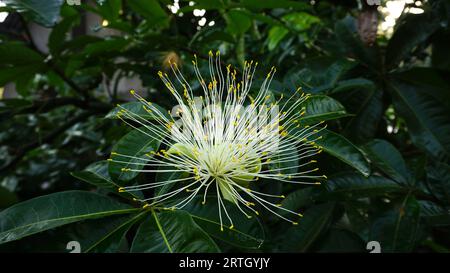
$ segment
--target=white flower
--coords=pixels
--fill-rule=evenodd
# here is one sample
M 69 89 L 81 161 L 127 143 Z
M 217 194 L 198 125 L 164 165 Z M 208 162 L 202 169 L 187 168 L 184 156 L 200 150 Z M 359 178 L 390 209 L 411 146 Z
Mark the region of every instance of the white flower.
M 310 166 L 316 161 L 308 158 L 322 151 L 314 142 L 317 138 L 318 124 L 311 126 L 302 126 L 299 120 L 305 113 L 305 109 L 300 107 L 309 96 L 299 89 L 281 105 L 282 98 L 275 102 L 268 89 L 276 69 L 272 67 L 254 99 L 250 94 L 253 76 L 258 63 L 246 62 L 240 82 L 236 76 L 237 72 L 228 65 L 225 72 L 221 69 L 220 54 L 209 52 L 209 80 L 205 80 L 198 69 L 197 57 L 193 60 L 194 70 L 202 90 L 202 96 L 194 97 L 194 91 L 184 77 L 175 63 L 171 63 L 175 84 L 166 73 L 158 73 L 168 89 L 179 104 L 169 115 L 133 91 L 130 92 L 141 102 L 144 109 L 155 117 L 155 121 L 149 121 L 123 107 L 118 116 L 126 123 L 153 138 L 157 138 L 167 148 L 154 152 L 146 158 L 139 158 L 113 152 L 109 161 L 124 162 L 124 159 L 131 158 L 148 168 L 125 169 L 122 171 L 141 172 L 162 172 L 181 173 L 177 179 L 121 188 L 120 191 L 137 191 L 174 185 L 169 192 L 156 196 L 140 200 L 148 206 L 163 204 L 171 200 L 177 200 L 170 208 L 181 209 L 197 196 L 202 196 L 205 205 L 207 193 L 215 193 L 222 230 L 225 216 L 233 229 L 233 221 L 224 204 L 224 199 L 234 203 L 244 215 L 250 218 L 252 213 L 259 214 L 255 207 L 259 206 L 292 223 L 297 223 L 293 218 L 302 215 L 282 207 L 280 202 L 272 203 L 268 199 L 281 199 L 285 196 L 261 192 L 253 189 L 259 179 L 298 184 L 320 184 L 319 180 L 325 176 L 313 174 L 319 169 Z M 284 163 L 296 160 L 303 163 L 292 166 Z

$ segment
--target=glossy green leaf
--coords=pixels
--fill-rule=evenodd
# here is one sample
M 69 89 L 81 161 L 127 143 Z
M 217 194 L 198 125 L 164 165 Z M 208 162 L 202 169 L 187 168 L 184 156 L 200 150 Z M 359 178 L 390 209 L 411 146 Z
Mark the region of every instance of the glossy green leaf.
M 368 176 L 370 173 L 370 168 L 368 163 L 361 151 L 353 144 L 348 140 L 342 136 L 338 134 L 328 130 L 324 129 L 317 134 L 323 138 L 316 140 L 317 145 L 323 148 L 324 151 L 333 156 L 344 162 L 358 171 L 365 176 Z
M 365 150 L 371 163 L 377 167 L 381 171 L 386 174 L 393 179 L 398 182 L 406 184 L 411 182 L 412 177 L 400 153 L 393 145 L 388 142 L 384 140 L 379 139 L 375 139 L 369 143 L 365 146 Z
M 157 151 L 161 142 L 156 140 L 155 139 L 148 130 L 142 127 L 141 129 L 135 129 L 127 134 L 119 140 L 112 150 L 112 152 L 118 153 L 119 155 L 112 155 L 112 158 L 121 162 L 109 161 L 109 173 L 114 180 L 121 181 L 130 181 L 138 175 L 138 171 L 143 169 L 143 160 L 122 156 L 120 154 L 145 159 L 146 154 L 152 151 Z
M 208 234 L 199 227 L 188 213 L 183 211 L 169 211 L 160 213 L 154 212 L 147 218 L 144 221 L 139 228 L 133 241 L 131 252 L 170 253 L 218 252 L 220 251 L 216 244 L 208 235 Z
M 292 211 L 299 211 L 301 208 L 312 205 L 314 197 L 314 189 L 313 187 L 310 187 L 298 190 L 297 190 L 287 195 L 285 199 L 282 202 L 282 207 L 288 209 Z
M 304 107 L 305 111 L 305 115 L 298 119 L 301 125 L 311 125 L 323 121 L 336 119 L 341 118 L 347 116 L 346 110 L 342 104 L 330 97 L 322 95 L 317 95 L 311 97 L 299 106 Z
M 0 243 L 3 243 L 15 240 L 46 230 L 67 224 L 82 220 L 103 217 L 111 215 L 130 213 L 137 210 L 128 205 L 116 201 L 108 197 L 89 192 L 79 191 L 67 191 L 42 196 L 19 203 L 0 212 Z
M 403 189 L 398 184 L 391 180 L 380 176 L 372 175 L 368 177 L 363 176 L 358 174 L 345 174 L 329 178 L 324 184 L 328 193 L 324 193 L 324 195 L 327 198 L 333 197 L 341 198 L 352 198 L 356 199 L 361 197 L 382 195 L 387 193 L 394 192 L 398 192 Z
M 100 161 L 92 164 L 88 166 L 85 170 L 81 171 L 74 172 L 70 173 L 75 177 L 97 187 L 101 188 L 120 195 L 130 199 L 135 198 L 139 198 L 143 196 L 137 192 L 118 192 L 118 190 L 121 186 L 112 180 L 109 174 L 109 166 L 108 161 Z

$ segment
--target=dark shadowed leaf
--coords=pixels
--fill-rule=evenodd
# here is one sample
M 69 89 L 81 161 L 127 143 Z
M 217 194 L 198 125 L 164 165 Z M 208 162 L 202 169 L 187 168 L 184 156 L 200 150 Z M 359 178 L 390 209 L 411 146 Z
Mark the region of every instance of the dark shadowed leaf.
M 280 250 L 290 252 L 306 252 L 324 231 L 325 232 L 329 226 L 332 216 L 334 208 L 334 203 L 327 203 L 312 207 L 304 212 L 304 216 L 299 219 L 298 224 L 289 228 L 280 238 Z
M 416 145 L 424 149 L 434 156 L 440 158 L 450 156 L 450 113 L 449 108 L 445 105 L 446 101 L 439 99 L 435 93 L 421 87 L 423 85 L 412 84 L 403 80 L 398 79 L 391 81 L 390 88 L 393 98 L 395 109 L 398 113 L 405 121 L 412 140 Z
M 146 218 L 139 228 L 135 237 L 131 248 L 131 252 L 170 253 L 216 252 L 220 251 L 214 242 L 193 220 L 189 213 L 182 211 L 169 211 L 160 213 L 154 212 Z
M 372 175 L 368 177 L 363 176 L 358 174 L 345 174 L 329 178 L 324 184 L 328 193 L 323 193 L 327 198 L 334 197 L 339 199 L 348 198 L 353 198 L 355 199 L 368 196 L 372 196 L 383 195 L 387 193 L 401 191 L 402 189 L 398 184 L 391 180 L 381 176 Z
M 192 217 L 195 221 L 200 226 L 212 237 L 241 248 L 259 248 L 262 244 L 264 242 L 265 236 L 263 228 L 254 214 L 250 220 L 240 211 L 236 207 L 236 205 L 232 204 L 225 200 L 224 200 L 228 213 L 233 220 L 234 228 L 230 229 L 230 224 L 222 209 L 223 225 L 223 231 L 221 231 L 221 227 L 217 202 L 217 199 L 213 198 L 207 198 L 205 205 L 201 205 L 202 198 L 195 198 L 189 205 L 185 207 L 185 210 L 189 211 Z
M 411 183 L 412 176 L 407 168 L 406 164 L 402 157 L 400 153 L 393 145 L 388 142 L 384 140 L 379 139 L 375 139 L 369 143 L 365 146 L 365 151 L 372 164 L 376 166 L 381 171 L 396 181 L 404 184 Z
M 420 216 L 420 205 L 414 197 L 409 196 L 398 206 L 378 217 L 372 223 L 369 236 L 369 241 L 378 241 L 381 246 L 381 252 L 409 252 L 413 251 L 421 239 L 423 226 L 421 225 Z

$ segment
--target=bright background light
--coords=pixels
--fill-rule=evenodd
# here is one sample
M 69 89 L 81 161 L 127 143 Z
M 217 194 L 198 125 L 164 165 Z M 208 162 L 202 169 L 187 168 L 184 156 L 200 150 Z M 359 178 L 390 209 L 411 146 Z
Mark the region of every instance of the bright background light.
M 0 23 L 4 22 L 4 21 L 8 15 L 8 13 L 6 12 L 0 12 Z M 1 0 L 0 3 L 0 7 L 3 7 L 7 5 L 5 4 L 4 4 Z
M 405 8 L 405 4 L 411 4 L 415 3 L 417 7 L 422 5 L 421 1 L 407 0 L 390 0 L 392 1 L 387 1 L 384 7 L 382 6 L 379 7 L 379 11 L 384 15 L 384 21 L 381 22 L 380 26 L 380 30 L 383 34 L 387 36 L 391 36 L 393 32 L 394 27 L 398 18 L 401 16 L 402 12 L 407 13 L 419 14 L 424 12 L 423 9 L 414 7 L 409 8 Z

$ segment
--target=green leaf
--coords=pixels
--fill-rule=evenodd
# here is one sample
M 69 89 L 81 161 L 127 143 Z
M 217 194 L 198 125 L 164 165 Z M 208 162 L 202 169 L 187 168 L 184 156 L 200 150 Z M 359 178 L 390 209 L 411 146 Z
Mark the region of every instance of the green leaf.
M 352 198 L 356 199 L 362 197 L 382 195 L 392 192 L 400 191 L 403 189 L 393 181 L 383 177 L 374 175 L 367 177 L 362 176 L 357 174 L 346 174 L 344 175 L 337 176 L 328 179 L 324 184 L 326 188 L 327 192 L 323 194 L 325 199 L 333 197 L 350 199 Z
M 45 1 L 35 0 L 3 0 L 4 4 L 20 13 L 22 13 L 27 17 L 28 17 L 35 22 L 42 25 L 46 27 L 52 27 L 57 21 L 59 17 L 61 6 L 66 2 L 63 0 L 49 0 Z
M 324 231 L 325 232 L 330 224 L 334 209 L 334 203 L 326 203 L 324 204 L 314 206 L 306 211 L 303 217 L 299 220 L 297 225 L 291 227 L 280 236 L 280 250 L 284 252 L 286 251 L 293 252 L 306 252 Z
M 411 183 L 412 177 L 401 154 L 393 145 L 388 142 L 384 140 L 379 139 L 375 139 L 366 145 L 364 150 L 367 154 L 372 164 L 376 166 L 381 171 L 396 181 L 400 183 L 406 184 Z
M 383 116 L 383 104 L 382 100 L 383 92 L 370 85 L 365 86 L 363 85 L 361 89 L 347 90 L 344 94 L 343 89 L 339 90 L 339 100 L 342 101 L 348 112 L 354 114 L 349 119 L 345 126 L 344 132 L 343 134 L 349 137 L 349 139 L 358 143 L 364 143 L 373 138 L 376 134 Z
M 240 35 L 244 33 L 250 28 L 252 23 L 250 18 L 247 15 L 247 14 L 239 10 L 235 9 L 228 11 L 224 17 L 226 19 L 227 25 L 227 31 L 231 34 L 236 35 Z
M 46 68 L 41 55 L 25 46 L 23 43 L 15 42 L 9 42 L 7 43 L 0 43 L 0 52 L 3 52 L 0 56 L 0 86 L 4 86 L 6 83 L 13 82 L 19 82 L 21 83 L 30 81 L 36 72 L 45 72 Z
M 271 51 L 275 49 L 279 43 L 289 32 L 285 27 L 277 26 L 273 26 L 269 31 L 268 35 L 267 40 L 268 49 Z
M 368 80 L 363 78 L 356 78 L 352 79 L 344 80 L 338 82 L 334 88 L 329 92 L 333 94 L 344 92 L 346 92 L 350 90 L 366 90 L 373 91 L 376 87 L 373 81 Z
M 82 171 L 72 172 L 71 174 L 75 177 L 97 187 L 108 190 L 110 192 L 116 193 L 129 199 L 136 198 L 142 198 L 138 192 L 118 192 L 118 190 L 121 186 L 112 180 L 109 174 L 109 165 L 107 161 L 100 161 L 90 164 L 86 169 Z
M 10 241 L 17 240 L 30 235 L 67 224 L 82 220 L 103 217 L 111 215 L 130 213 L 137 210 L 128 205 L 120 203 L 108 197 L 89 192 L 79 191 L 66 191 L 38 197 L 22 202 L 0 212 L 0 243 L 5 243 Z
M 233 220 L 234 225 L 233 230 L 229 228 L 230 224 L 224 214 L 223 208 L 222 207 L 223 227 L 223 231 L 221 231 L 221 227 L 217 202 L 217 198 L 207 198 L 205 205 L 201 205 L 202 198 L 194 198 L 184 209 L 189 212 L 196 223 L 212 237 L 220 240 L 237 247 L 242 248 L 250 248 L 255 249 L 260 247 L 264 241 L 265 237 L 263 228 L 256 217 L 249 219 L 240 211 L 238 209 L 235 204 L 224 200 L 225 205 L 230 216 Z
M 318 136 L 322 136 L 321 139 L 316 140 L 317 145 L 323 148 L 324 151 L 344 162 L 358 171 L 365 176 L 369 176 L 370 172 L 370 168 L 367 161 L 360 150 L 348 140 L 342 136 L 329 130 L 323 129 L 318 134 L 313 136 L 314 138 Z
M 55 26 L 50 34 L 48 42 L 48 46 L 50 51 L 53 56 L 58 56 L 60 52 L 64 49 L 65 41 L 66 40 L 68 31 L 76 24 L 78 23 L 80 18 L 79 14 L 76 14 L 65 18 Z
M 419 201 L 420 207 L 421 207 L 420 212 L 421 216 L 427 225 L 440 227 L 441 226 L 450 226 L 450 211 L 447 209 L 445 209 L 438 205 L 430 201 Z
M 436 17 L 430 12 L 426 12 L 422 14 L 407 14 L 399 23 L 392 37 L 389 41 L 386 51 L 386 65 L 390 68 L 408 56 L 413 49 L 428 39 L 439 27 L 439 23 Z
M 170 253 L 221 252 L 214 241 L 198 226 L 187 212 L 181 211 L 172 211 L 156 213 L 152 210 L 152 215 L 145 219 L 139 228 L 133 241 L 131 252 Z
M 119 52 L 126 47 L 129 43 L 129 42 L 126 38 L 118 37 L 113 37 L 115 38 L 111 38 L 92 43 L 89 44 L 85 47 L 84 52 L 88 57 L 92 57 L 104 54 L 104 53 L 113 52 Z
M 312 205 L 313 201 L 314 191 L 313 193 L 314 188 L 312 187 L 308 187 L 308 188 L 297 190 L 287 195 L 285 199 L 282 202 L 282 207 L 292 211 L 299 211 L 301 208 Z
M 122 162 L 109 161 L 109 173 L 114 180 L 118 181 L 130 181 L 138 175 L 138 171 L 143 169 L 143 160 L 122 156 L 120 154 L 140 158 L 145 158 L 145 155 L 152 151 L 157 151 L 161 142 L 156 140 L 154 135 L 146 129 L 142 127 L 141 129 L 134 129 L 119 140 L 112 150 L 112 152 L 118 153 L 119 155 L 112 155 L 112 159 L 117 160 Z M 137 170 L 137 171 L 128 171 L 128 169 Z
M 0 44 L 0 50 L 2 53 L 0 56 L 0 67 L 6 65 L 12 65 L 17 66 L 28 65 L 34 63 L 39 63 L 43 61 L 43 57 L 39 54 L 26 46 L 24 43 L 18 42 L 4 42 Z
M 102 228 L 97 221 L 96 226 L 92 226 L 89 230 L 89 235 L 90 243 L 80 241 L 80 243 L 84 248 L 81 252 L 100 253 L 113 253 L 118 251 L 120 247 L 126 239 L 125 236 L 131 227 L 143 217 L 147 212 L 145 211 L 138 214 L 133 215 L 114 219 L 114 222 L 110 219 L 99 219 L 104 221 L 107 226 L 107 230 L 102 229 Z M 95 237 L 95 240 L 90 239 Z M 106 220 L 110 220 L 107 223 Z
M 268 50 L 274 50 L 281 40 L 288 34 L 290 30 L 300 33 L 305 31 L 311 28 L 315 24 L 320 23 L 320 19 L 317 17 L 305 12 L 295 12 L 282 16 L 281 20 L 286 25 L 277 25 L 272 27 L 269 31 L 267 40 L 268 46 Z
M 413 196 L 407 196 L 401 205 L 383 214 L 375 219 L 370 229 L 369 240 L 377 241 L 380 243 L 382 252 L 409 252 L 413 251 L 421 239 L 422 227 L 420 221 L 420 206 Z
M 124 109 L 146 120 L 154 120 L 160 116 L 158 115 L 153 114 L 153 112 L 150 113 L 144 109 L 143 104 L 144 103 L 138 102 L 126 102 L 128 103 L 121 104 L 120 107 L 117 107 L 110 111 L 105 117 L 105 118 L 114 119 L 118 119 L 117 115 L 120 111 Z M 166 110 L 160 106 L 154 103 L 152 103 L 153 106 L 157 109 L 158 109 L 160 113 L 164 116 L 168 118 L 168 114 L 167 110 Z M 122 115 L 122 119 L 123 118 L 127 119 L 127 115 Z
M 106 0 L 108 1 L 103 1 L 95 6 L 93 9 L 95 12 L 102 16 L 102 18 L 107 20 L 109 21 L 113 21 L 117 20 L 120 15 L 120 12 L 122 8 L 122 1 L 120 0 Z
M 156 0 L 135 0 L 131 1 L 127 1 L 127 5 L 129 5 L 132 10 L 141 15 L 147 20 L 150 25 L 155 24 L 165 26 L 168 22 L 168 16 L 164 10 Z
M 309 125 L 317 123 L 323 121 L 336 119 L 347 116 L 345 109 L 342 104 L 330 97 L 322 95 L 317 95 L 311 97 L 299 106 L 304 107 L 306 112 L 305 115 L 299 118 L 299 122 L 303 125 Z
M 450 156 L 450 113 L 447 101 L 440 99 L 446 96 L 435 90 L 425 89 L 423 84 L 421 85 L 405 81 L 398 77 L 391 80 L 389 85 L 389 89 L 392 95 L 394 106 L 396 111 L 405 121 L 412 140 L 417 146 L 425 150 L 430 154 L 438 158 Z
M 427 168 L 427 182 L 430 189 L 433 195 L 444 202 L 450 205 L 450 165 L 443 163 L 439 163 L 439 162 Z

